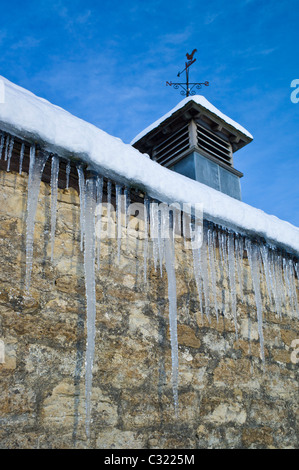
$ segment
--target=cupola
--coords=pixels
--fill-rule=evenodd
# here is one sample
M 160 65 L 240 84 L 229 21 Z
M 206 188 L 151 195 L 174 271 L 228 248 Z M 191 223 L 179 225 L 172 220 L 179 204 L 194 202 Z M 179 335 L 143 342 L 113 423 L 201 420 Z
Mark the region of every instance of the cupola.
M 232 197 L 241 200 L 240 178 L 244 175 L 234 167 L 234 153 L 252 141 L 253 137 L 248 131 L 217 109 L 204 97 L 200 95 L 193 95 L 184 99 L 172 110 L 135 137 L 131 144 L 140 151 L 149 155 L 151 159 L 172 170 L 227 194 Z

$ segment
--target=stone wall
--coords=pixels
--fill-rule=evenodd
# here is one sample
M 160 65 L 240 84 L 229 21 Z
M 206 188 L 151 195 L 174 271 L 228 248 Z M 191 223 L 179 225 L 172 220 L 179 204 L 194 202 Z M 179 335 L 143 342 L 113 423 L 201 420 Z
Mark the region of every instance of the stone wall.
M 264 305 L 265 367 L 260 358 L 255 302 L 249 272 L 248 261 L 244 258 L 245 280 L 244 299 L 237 291 L 239 338 L 236 342 L 234 322 L 230 314 L 220 315 L 219 322 L 212 314 L 210 322 L 201 318 L 192 264 L 192 254 L 180 242 L 177 251 L 178 336 L 179 346 L 179 416 L 174 414 L 171 378 L 171 355 L 168 322 L 167 276 L 164 269 L 162 279 L 150 261 L 146 284 L 143 275 L 143 242 L 133 237 L 123 241 L 119 265 L 117 259 L 117 242 L 104 240 L 101 246 L 101 264 L 97 274 L 97 328 L 92 400 L 92 420 L 90 441 L 85 436 L 85 358 L 86 324 L 83 254 L 80 250 L 79 197 L 75 189 L 59 190 L 54 262 L 50 262 L 50 187 L 42 182 L 36 223 L 31 294 L 24 296 L 27 181 L 27 175 L 0 171 L 0 342 L 5 353 L 0 368 L 0 448 L 149 448 L 153 449 L 240 448 L 294 448 L 298 446 L 298 366 L 292 358 L 292 340 L 299 338 L 298 323 L 294 312 L 288 311 L 280 319 L 266 300 Z M 227 279 L 224 277 L 219 302 L 229 302 Z M 267 288 L 263 285 L 264 299 Z

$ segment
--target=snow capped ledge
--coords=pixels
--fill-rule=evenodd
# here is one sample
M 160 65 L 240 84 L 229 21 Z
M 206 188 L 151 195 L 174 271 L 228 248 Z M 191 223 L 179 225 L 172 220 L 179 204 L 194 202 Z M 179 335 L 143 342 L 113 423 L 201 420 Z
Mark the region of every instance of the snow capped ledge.
M 131 146 L 97 128 L 97 127 L 72 115 L 63 109 L 49 102 L 14 84 L 0 76 L 0 80 L 4 85 L 4 100 L 0 104 L 0 128 L 30 142 L 39 142 L 44 149 L 57 154 L 62 157 L 66 157 L 85 161 L 94 170 L 125 184 L 142 189 L 150 196 L 166 203 L 176 202 L 183 203 L 203 203 L 204 218 L 245 234 L 255 237 L 261 237 L 271 244 L 279 245 L 298 256 L 299 250 L 299 228 L 277 218 L 209 187 L 170 170 L 149 159 Z

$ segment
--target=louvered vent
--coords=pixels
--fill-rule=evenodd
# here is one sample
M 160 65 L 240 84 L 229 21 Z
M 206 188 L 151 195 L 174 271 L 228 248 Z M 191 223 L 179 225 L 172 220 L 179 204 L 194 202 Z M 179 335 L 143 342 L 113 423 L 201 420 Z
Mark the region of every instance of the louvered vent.
M 153 152 L 153 158 L 159 163 L 163 165 L 167 164 L 168 161 L 171 160 L 184 151 L 189 148 L 189 137 L 188 124 L 187 124 L 175 133 L 174 133 L 168 138 L 158 145 L 154 147 Z
M 232 152 L 230 144 L 202 126 L 197 123 L 197 131 L 198 147 L 205 151 L 210 155 L 218 159 L 219 159 L 227 164 L 232 165 Z

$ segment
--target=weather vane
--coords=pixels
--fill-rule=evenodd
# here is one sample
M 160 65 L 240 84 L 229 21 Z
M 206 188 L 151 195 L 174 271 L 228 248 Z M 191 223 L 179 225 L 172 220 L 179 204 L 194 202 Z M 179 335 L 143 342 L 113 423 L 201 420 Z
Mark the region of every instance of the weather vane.
M 175 83 L 166 81 L 166 86 L 173 86 L 175 90 L 176 89 L 182 88 L 181 92 L 180 90 L 181 95 L 185 96 L 187 97 L 191 95 L 195 95 L 195 90 L 192 88 L 201 89 L 203 85 L 208 86 L 209 86 L 209 82 L 207 81 L 199 83 L 189 82 L 189 70 L 190 66 L 197 60 L 194 57 L 195 52 L 197 52 L 197 49 L 194 49 L 191 54 L 186 53 L 187 61 L 186 63 L 185 61 L 185 67 L 182 71 L 177 74 L 178 78 L 184 72 L 186 72 L 186 81 L 185 83 L 177 82 Z

